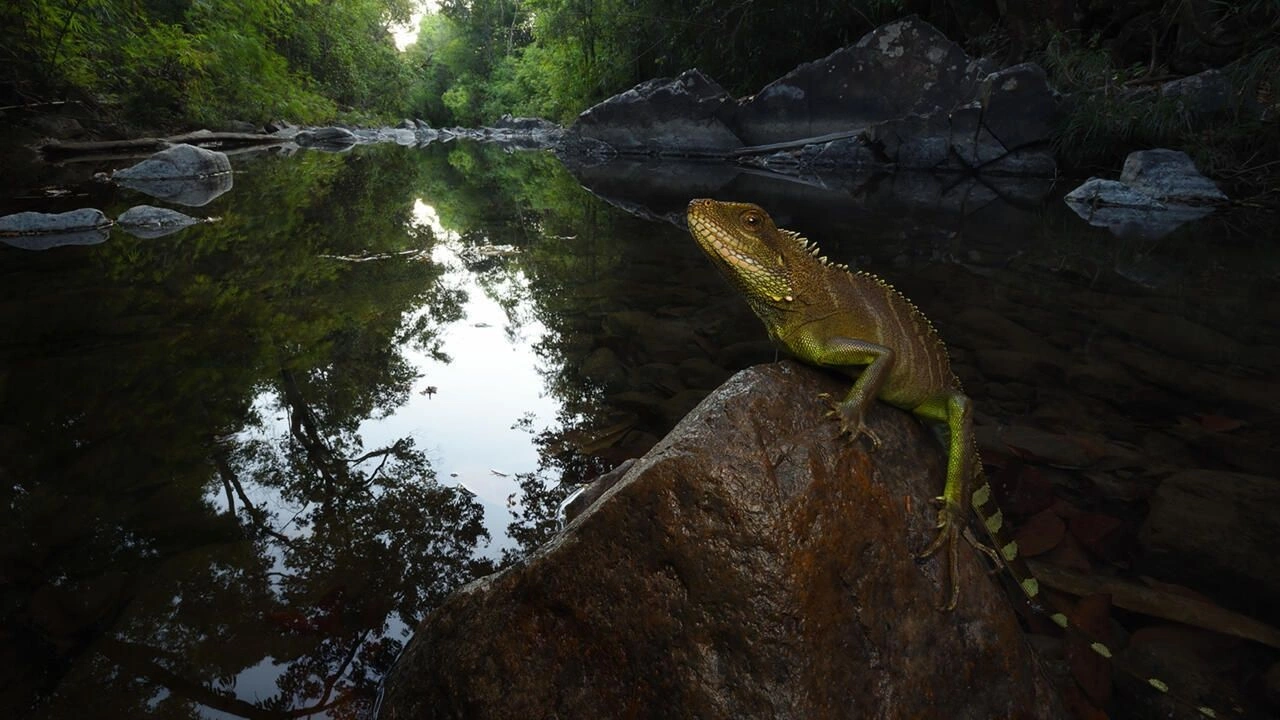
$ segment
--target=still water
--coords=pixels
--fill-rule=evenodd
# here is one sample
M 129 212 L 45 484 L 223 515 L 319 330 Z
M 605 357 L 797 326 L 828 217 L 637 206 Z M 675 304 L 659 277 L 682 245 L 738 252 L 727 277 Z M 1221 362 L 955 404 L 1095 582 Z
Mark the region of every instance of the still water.
M 734 370 L 773 358 L 760 329 L 675 222 L 688 198 L 704 195 L 761 202 L 780 222 L 821 242 L 835 260 L 881 272 L 917 302 L 952 346 L 957 372 L 976 401 L 983 452 L 1023 517 L 1047 511 L 1038 488 L 1049 487 L 1075 512 L 1109 519 L 1067 550 L 1071 567 L 1132 570 L 1191 586 L 1216 602 L 1275 623 L 1280 587 L 1259 539 L 1275 533 L 1280 504 L 1263 507 L 1254 527 L 1230 513 L 1238 482 L 1275 499 L 1280 425 L 1280 232 L 1271 216 L 1226 215 L 1158 239 L 1089 227 L 1054 199 L 1069 188 L 999 187 L 922 178 L 780 178 L 717 166 L 625 164 L 567 170 L 553 155 L 457 143 L 417 148 L 362 146 L 347 154 L 233 155 L 234 187 L 203 206 L 177 209 L 218 219 L 163 238 L 141 239 L 117 230 L 102 244 L 31 251 L 0 245 L 0 670 L 0 714 L 10 718 L 193 717 L 204 718 L 369 717 L 378 684 L 422 616 L 457 586 L 518 557 L 553 533 L 564 489 L 643 452 Z M 1226 539 L 1210 528 L 1170 541 L 1147 521 L 1164 479 L 1215 488 L 1241 559 L 1215 552 Z M 100 207 L 111 217 L 151 197 L 87 181 L 99 165 L 58 170 L 55 193 L 30 182 L 0 201 L 4 211 Z M 1246 672 L 1259 672 L 1275 657 L 1248 649 Z

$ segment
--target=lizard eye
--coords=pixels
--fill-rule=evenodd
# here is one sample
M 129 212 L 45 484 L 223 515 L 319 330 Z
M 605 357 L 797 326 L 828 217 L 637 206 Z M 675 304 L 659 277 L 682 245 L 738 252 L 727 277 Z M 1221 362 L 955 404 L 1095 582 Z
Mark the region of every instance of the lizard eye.
M 753 211 L 749 211 L 743 214 L 742 219 L 745 224 L 750 227 L 756 227 L 763 221 L 759 213 Z

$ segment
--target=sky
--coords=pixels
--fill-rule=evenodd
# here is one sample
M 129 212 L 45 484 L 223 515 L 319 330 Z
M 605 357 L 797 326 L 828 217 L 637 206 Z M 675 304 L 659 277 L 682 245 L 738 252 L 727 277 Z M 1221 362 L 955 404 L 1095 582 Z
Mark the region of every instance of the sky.
M 438 2 L 434 0 L 423 0 L 418 3 L 419 9 L 414 13 L 408 26 L 393 26 L 391 29 L 397 48 L 402 51 L 410 44 L 416 41 L 418 30 L 422 17 L 428 12 L 435 12 L 438 8 Z

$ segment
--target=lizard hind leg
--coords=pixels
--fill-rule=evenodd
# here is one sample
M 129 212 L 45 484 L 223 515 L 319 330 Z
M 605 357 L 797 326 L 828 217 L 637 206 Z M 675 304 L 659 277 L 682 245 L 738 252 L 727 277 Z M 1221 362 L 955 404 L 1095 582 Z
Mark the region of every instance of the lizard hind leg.
M 947 599 L 941 609 L 952 610 L 957 604 L 960 586 L 958 571 L 959 540 L 965 527 L 970 506 L 969 485 L 978 463 L 972 431 L 972 407 L 969 398 L 959 391 L 952 391 L 914 409 L 915 413 L 930 419 L 945 422 L 949 432 L 947 473 L 942 495 L 934 499 L 938 507 L 935 538 L 917 557 L 923 559 L 945 551 L 948 588 Z

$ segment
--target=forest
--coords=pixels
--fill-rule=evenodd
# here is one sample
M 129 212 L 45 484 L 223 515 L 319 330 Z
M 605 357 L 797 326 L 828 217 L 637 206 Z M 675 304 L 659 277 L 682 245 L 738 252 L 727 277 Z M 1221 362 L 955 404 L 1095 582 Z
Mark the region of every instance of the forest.
M 1030 2 L 935 0 L 860 0 L 840 3 L 805 0 L 447 0 L 425 4 L 414 0 L 34 0 L 0 7 L 0 112 L 14 114 L 72 104 L 104 131 L 263 123 L 277 118 L 299 123 L 342 122 L 356 124 L 418 116 L 437 126 L 485 124 L 506 113 L 570 122 L 582 109 L 642 81 L 697 67 L 735 94 L 746 95 L 795 66 L 849 44 L 882 22 L 914 13 L 937 26 L 974 56 L 989 56 L 1001 64 L 1037 60 L 1071 102 L 1059 136 L 1063 151 L 1084 161 L 1114 157 L 1138 145 L 1209 146 L 1208 165 L 1253 167 L 1280 159 L 1256 155 L 1260 132 L 1276 137 L 1274 89 L 1280 80 L 1280 4 L 1272 0 L 1037 0 Z M 1191 125 L 1142 89 L 1210 68 L 1221 68 L 1233 82 L 1233 106 L 1213 134 Z M 390 30 L 421 18 L 416 42 L 399 52 Z

